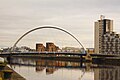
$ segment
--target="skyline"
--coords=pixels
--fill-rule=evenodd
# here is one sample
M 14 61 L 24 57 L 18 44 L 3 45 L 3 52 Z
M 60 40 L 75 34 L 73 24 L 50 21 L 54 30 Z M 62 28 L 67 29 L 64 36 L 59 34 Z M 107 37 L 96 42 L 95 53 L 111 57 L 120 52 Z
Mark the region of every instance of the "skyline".
M 77 37 L 80 41 L 85 47 L 93 47 L 94 45 L 94 22 L 98 20 L 101 14 L 106 16 L 106 18 L 114 20 L 113 21 L 113 31 L 120 33 L 119 31 L 120 29 L 120 22 L 119 24 L 120 18 L 119 17 L 120 9 L 119 11 L 120 5 L 119 6 L 120 2 L 119 0 L 64 0 L 66 1 L 62 0 L 33 0 L 35 1 L 29 0 L 19 0 L 21 1 L 13 0 L 12 1 L 6 0 L 0 0 L 0 42 L 1 42 L 0 47 L 11 47 L 20 36 L 29 30 L 30 30 L 37 27 L 45 25 L 50 25 L 57 26 L 64 29 L 68 31 Z M 60 34 L 58 35 L 62 37 L 63 37 L 67 36 L 63 34 L 62 36 Z M 34 35 L 38 35 L 38 33 L 33 33 Z M 24 39 L 23 44 L 27 42 Z M 45 35 L 49 36 L 45 33 L 41 35 Z M 52 35 L 54 35 L 55 34 L 50 34 L 50 36 Z M 30 38 L 27 40 L 31 39 L 31 37 L 27 37 Z M 33 43 L 40 42 L 38 41 L 37 41 Z M 56 31 L 54 32 L 53 30 L 53 33 L 56 33 Z M 69 41 L 72 42 L 73 40 Z M 41 33 L 39 33 L 40 36 Z M 56 44 L 60 45 L 57 43 L 56 43 Z

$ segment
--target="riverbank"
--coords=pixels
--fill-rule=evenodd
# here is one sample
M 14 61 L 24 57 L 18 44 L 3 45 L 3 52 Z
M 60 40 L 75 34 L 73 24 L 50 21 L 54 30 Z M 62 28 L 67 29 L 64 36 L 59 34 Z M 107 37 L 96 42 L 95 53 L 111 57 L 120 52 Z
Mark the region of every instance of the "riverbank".
M 4 70 L 11 70 L 12 71 L 12 75 L 10 80 L 27 80 L 24 78 L 19 74 L 9 67 L 7 66 L 6 65 Z

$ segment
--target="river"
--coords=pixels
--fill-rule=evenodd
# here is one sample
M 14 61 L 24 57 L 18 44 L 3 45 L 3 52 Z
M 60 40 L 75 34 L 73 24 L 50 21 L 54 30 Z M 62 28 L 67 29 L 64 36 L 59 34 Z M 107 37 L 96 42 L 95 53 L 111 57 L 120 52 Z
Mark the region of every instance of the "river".
M 116 65 L 112 65 L 98 64 L 93 64 L 92 62 L 86 63 L 76 62 L 53 60 L 36 59 L 24 58 L 13 58 L 11 62 L 11 65 L 10 65 L 14 71 L 15 70 L 18 73 L 25 78 L 27 79 L 25 80 L 120 80 L 120 66 Z

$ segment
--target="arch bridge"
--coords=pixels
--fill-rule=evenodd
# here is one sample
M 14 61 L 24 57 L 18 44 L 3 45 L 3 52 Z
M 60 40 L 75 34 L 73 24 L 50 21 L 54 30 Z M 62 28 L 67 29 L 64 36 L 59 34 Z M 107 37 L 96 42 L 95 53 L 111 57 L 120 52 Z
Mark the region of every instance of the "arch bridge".
M 85 57 L 86 54 L 86 60 L 88 57 L 88 60 L 90 56 L 86 51 L 86 49 L 78 39 L 71 33 L 64 29 L 58 27 L 52 26 L 41 26 L 43 27 L 38 27 L 30 30 L 25 33 L 16 41 L 11 50 L 11 53 L 15 51 L 14 50 L 16 46 L 20 41 L 21 40 L 27 35 L 32 32 L 37 30 L 49 28 L 47 29 L 54 29 L 59 30 L 69 35 L 76 40 L 83 49 L 84 50 L 82 54 L 78 53 L 77 55 L 84 56 L 82 55 L 83 53 Z M 73 54 L 68 54 L 71 55 L 76 55 L 72 53 Z M 60 52 L 60 54 L 61 54 L 61 53 Z M 65 54 L 65 53 L 64 52 L 64 54 Z
M 47 29 L 54 29 L 59 30 L 63 32 L 64 32 L 69 35 L 76 40 L 79 44 L 84 50 L 83 53 L 86 54 L 86 49 L 78 39 L 71 33 L 64 29 L 58 27 L 50 26 L 41 26 L 43 27 L 38 27 L 30 30 L 22 35 L 15 43 L 12 48 L 11 52 L 13 52 L 15 47 L 16 47 L 16 46 L 20 41 L 21 40 L 27 35 L 32 32 L 37 30 L 49 28 Z

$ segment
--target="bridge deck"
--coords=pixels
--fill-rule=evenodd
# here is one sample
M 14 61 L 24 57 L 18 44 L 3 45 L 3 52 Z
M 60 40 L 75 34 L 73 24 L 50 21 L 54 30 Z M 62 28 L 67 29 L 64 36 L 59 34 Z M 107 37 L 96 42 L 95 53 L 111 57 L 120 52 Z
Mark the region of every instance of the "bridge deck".
M 22 52 L 24 53 L 20 53 L 16 52 L 18 53 L 4 53 L 0 54 L 0 57 L 7 56 L 11 56 L 9 55 L 16 56 L 23 56 L 27 55 L 31 56 L 36 55 L 36 56 L 39 55 L 49 55 L 62 56 L 86 56 L 86 54 L 78 53 L 64 52 L 40 52 L 42 53 L 36 52 L 28 52 L 30 53 L 26 52 L 28 53 Z M 120 55 L 114 55 L 100 54 L 89 54 L 93 57 L 120 57 Z

